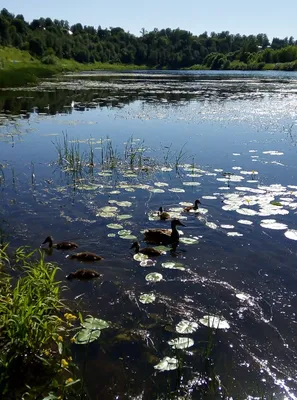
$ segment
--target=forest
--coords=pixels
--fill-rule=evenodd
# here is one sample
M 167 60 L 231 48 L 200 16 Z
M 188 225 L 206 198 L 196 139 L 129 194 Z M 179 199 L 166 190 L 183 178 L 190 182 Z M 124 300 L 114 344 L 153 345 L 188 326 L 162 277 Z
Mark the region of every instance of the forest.
M 0 47 L 11 47 L 28 51 L 34 57 L 38 58 L 43 64 L 52 65 L 56 63 L 58 59 L 74 60 L 80 63 L 92 63 L 97 62 L 113 64 L 125 64 L 144 65 L 150 68 L 167 69 L 181 69 L 186 68 L 201 69 L 241 69 L 260 70 L 270 65 L 270 69 L 280 69 L 293 70 L 297 69 L 297 41 L 292 37 L 283 39 L 275 37 L 270 41 L 266 34 L 248 35 L 232 34 L 226 30 L 220 33 L 211 32 L 195 35 L 188 31 L 179 29 L 155 29 L 149 32 L 142 28 L 138 37 L 118 27 L 105 28 L 89 26 L 84 26 L 80 23 L 70 26 L 67 21 L 48 18 L 39 18 L 27 23 L 23 15 L 15 15 L 3 8 L 0 14 Z

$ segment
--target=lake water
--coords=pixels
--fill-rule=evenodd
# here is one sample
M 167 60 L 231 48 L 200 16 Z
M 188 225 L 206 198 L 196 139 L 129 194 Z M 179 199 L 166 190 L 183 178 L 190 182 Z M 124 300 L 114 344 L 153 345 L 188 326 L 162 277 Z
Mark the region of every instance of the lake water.
M 203 72 L 141 72 L 128 73 L 90 73 L 69 75 L 44 82 L 37 88 L 0 91 L 0 182 L 1 232 L 12 248 L 22 245 L 38 248 L 46 236 L 52 235 L 56 241 L 71 240 L 79 243 L 79 251 L 88 250 L 100 254 L 105 260 L 90 266 L 102 274 L 100 279 L 88 282 L 66 281 L 65 296 L 77 310 L 111 322 L 112 327 L 103 331 L 99 340 L 90 344 L 87 354 L 84 346 L 73 345 L 73 356 L 85 381 L 89 399 L 269 399 L 297 399 L 297 342 L 296 338 L 297 286 L 296 250 L 297 241 L 297 153 L 297 73 L 261 72 L 257 73 Z M 178 248 L 157 258 L 154 266 L 141 267 L 130 248 L 134 236 L 145 246 L 141 229 L 170 227 L 170 222 L 157 220 L 152 214 L 161 206 L 185 223 Z M 58 279 L 82 267 L 81 263 L 64 258 L 69 252 L 54 251 L 46 257 L 60 266 Z M 160 371 L 154 368 L 164 357 L 176 358 L 179 368 L 169 371 Z M 175 349 L 167 342 L 180 337 L 191 338 L 195 343 L 187 349 Z M 198 198 L 202 203 L 197 213 L 183 213 L 183 206 Z M 219 330 L 205 325 L 204 315 L 220 317 Z M 140 295 L 153 292 L 156 301 L 149 304 L 142 304 Z M 150 282 L 144 278 L 151 272 L 162 273 L 162 281 Z M 74 172 L 68 154 L 75 148 L 79 158 Z M 183 319 L 190 322 L 185 329 L 194 332 L 178 333 L 176 327 Z M 166 262 L 182 264 L 182 269 L 165 269 Z

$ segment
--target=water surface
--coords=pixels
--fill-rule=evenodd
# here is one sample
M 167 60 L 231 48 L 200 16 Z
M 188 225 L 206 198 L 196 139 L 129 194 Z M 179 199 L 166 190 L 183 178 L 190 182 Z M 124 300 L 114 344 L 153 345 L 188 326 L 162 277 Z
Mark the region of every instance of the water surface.
M 296 311 L 297 307 L 296 238 L 297 179 L 296 158 L 296 109 L 297 73 L 263 72 L 259 73 L 167 72 L 141 73 L 97 73 L 75 74 L 43 82 L 39 87 L 0 92 L 1 228 L 13 247 L 24 245 L 39 247 L 43 239 L 50 234 L 57 240 L 72 240 L 79 243 L 79 249 L 93 251 L 103 256 L 104 260 L 93 266 L 103 277 L 93 282 L 70 281 L 65 295 L 70 301 L 81 294 L 79 307 L 83 312 L 113 322 L 113 328 L 104 331 L 99 340 L 90 345 L 84 375 L 90 399 L 234 398 L 239 399 L 264 398 L 297 399 L 296 360 Z M 169 223 L 151 219 L 150 214 L 162 206 L 177 213 L 184 202 L 192 203 L 198 197 L 202 203 L 200 213 L 180 214 L 184 218 L 183 237 L 194 239 L 194 245 L 181 242 L 176 252 L 161 256 L 154 266 L 143 268 L 134 259 L 129 245 L 133 242 L 106 225 L 116 223 L 142 241 L 141 230 L 151 227 L 169 227 Z M 78 141 L 83 163 L 80 173 L 72 173 L 64 159 L 60 164 L 57 149 L 66 137 L 69 143 Z M 65 259 L 67 252 L 55 251 L 46 258 L 61 265 L 60 278 L 80 267 L 80 263 Z M 210 329 L 199 322 L 204 315 L 214 315 L 227 320 L 230 329 Z M 180 366 L 177 370 L 158 372 L 154 367 L 165 356 L 178 358 Z M 166 342 L 181 336 L 193 338 L 194 346 L 184 350 L 175 350 Z M 183 319 L 199 323 L 196 332 L 182 335 L 176 332 L 176 325 Z M 85 349 L 74 344 L 75 361 L 82 367 L 85 359 Z M 141 304 L 140 294 L 152 292 L 157 296 L 153 304 Z M 165 269 L 161 264 L 169 261 L 183 263 L 185 270 Z M 100 216 L 100 209 L 106 206 L 117 206 L 115 216 Z M 162 273 L 161 282 L 147 282 L 144 277 L 151 272 Z M 137 155 L 131 168 L 131 154 L 124 160 L 129 139 Z M 112 169 L 106 158 L 111 148 L 119 161 Z M 94 165 L 88 163 L 91 149 L 94 153 Z M 121 220 L 118 216 L 127 214 L 133 217 Z M 113 202 L 130 202 L 118 205 Z

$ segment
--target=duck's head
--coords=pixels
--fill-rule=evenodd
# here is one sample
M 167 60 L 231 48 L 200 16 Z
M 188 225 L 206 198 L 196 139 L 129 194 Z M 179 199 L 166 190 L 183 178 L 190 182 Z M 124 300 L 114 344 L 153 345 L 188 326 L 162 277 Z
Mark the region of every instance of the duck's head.
M 171 227 L 174 228 L 177 226 L 187 226 L 185 225 L 178 219 L 173 219 L 171 222 Z
M 201 203 L 199 199 L 196 199 L 194 205 L 195 203 L 195 207 L 198 207 L 199 203 L 200 205 Z
M 137 252 L 139 250 L 140 246 L 139 242 L 137 241 L 133 242 L 133 243 L 130 248 L 131 249 L 135 248 Z
M 46 237 L 46 238 L 42 244 L 43 245 L 47 243 L 49 243 L 49 247 L 52 247 L 53 243 L 53 239 L 52 236 L 50 236 Z
M 69 280 L 73 279 L 75 275 L 73 275 L 75 274 L 71 272 L 70 274 L 66 276 L 66 279 Z
M 163 211 L 163 209 L 162 205 L 159 209 L 159 212 L 162 213 Z

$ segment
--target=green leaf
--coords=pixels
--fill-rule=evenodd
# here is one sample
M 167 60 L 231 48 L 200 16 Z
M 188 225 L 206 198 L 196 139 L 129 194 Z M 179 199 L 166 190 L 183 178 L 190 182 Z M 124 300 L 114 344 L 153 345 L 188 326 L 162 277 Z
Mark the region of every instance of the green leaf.
M 58 398 L 54 393 L 50 392 L 45 398 L 42 399 L 44 400 L 57 400 Z
M 75 380 L 65 385 L 65 388 L 73 385 L 81 381 L 82 380 L 78 379 L 76 380 Z
M 156 297 L 154 293 L 146 293 L 148 294 L 143 294 L 139 297 L 139 301 L 144 304 L 154 303 L 153 302 L 155 301 Z
M 147 280 L 145 281 L 153 282 L 157 282 L 162 280 L 163 278 L 162 274 L 154 272 L 155 273 L 151 273 L 147 275 L 146 275 L 145 279 Z
M 184 271 L 185 269 L 184 265 L 180 263 L 170 262 L 166 262 L 161 264 L 163 268 L 172 269 L 176 269 Z
M 95 330 L 99 329 L 100 330 L 108 328 L 110 326 L 108 322 L 104 320 L 92 317 L 87 317 L 81 325 L 86 329 L 91 330 Z
M 58 350 L 59 354 L 62 354 L 63 352 L 63 345 L 60 341 L 58 344 Z
M 178 367 L 178 361 L 176 358 L 164 357 L 158 364 L 153 367 L 156 369 L 157 369 L 162 372 L 164 371 L 168 371 L 177 369 Z
M 78 344 L 87 344 L 92 342 L 96 340 L 100 337 L 101 332 L 102 331 L 98 329 L 94 330 L 85 329 L 81 329 L 75 336 L 75 343 Z
M 194 342 L 193 339 L 186 337 L 181 337 L 168 341 L 168 344 L 174 348 L 175 349 L 185 349 L 190 347 L 193 346 Z
M 186 334 L 195 332 L 198 328 L 198 324 L 195 322 L 188 321 L 186 320 L 182 320 L 177 324 L 176 329 L 177 332 L 182 334 Z

